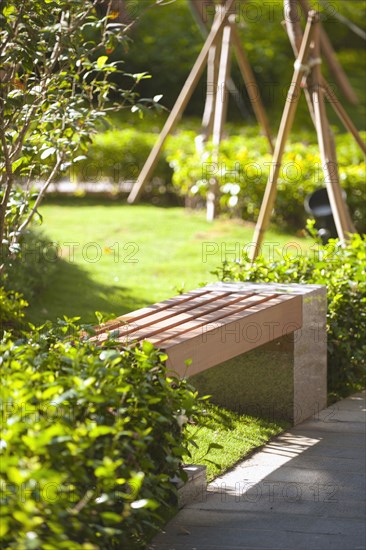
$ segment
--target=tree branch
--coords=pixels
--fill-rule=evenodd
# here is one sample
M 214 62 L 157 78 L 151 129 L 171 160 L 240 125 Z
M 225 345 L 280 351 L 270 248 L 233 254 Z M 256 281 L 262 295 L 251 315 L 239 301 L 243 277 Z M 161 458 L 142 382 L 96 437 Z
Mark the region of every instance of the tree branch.
M 6 183 L 5 191 L 0 207 L 0 247 L 2 244 L 5 232 L 5 220 L 6 210 L 14 180 L 13 181 L 12 163 L 10 159 L 9 154 L 8 146 L 6 142 L 5 135 L 3 131 L 3 126 L 1 123 L 1 141 L 3 149 L 5 165 L 6 175 L 5 179 Z
M 62 164 L 64 159 L 64 155 L 62 153 L 58 158 L 51 172 L 46 181 L 42 187 L 39 193 L 34 205 L 31 210 L 24 222 L 19 226 L 17 233 L 17 238 L 24 231 L 31 221 L 35 214 L 40 204 L 47 189 L 55 176 L 59 170 Z

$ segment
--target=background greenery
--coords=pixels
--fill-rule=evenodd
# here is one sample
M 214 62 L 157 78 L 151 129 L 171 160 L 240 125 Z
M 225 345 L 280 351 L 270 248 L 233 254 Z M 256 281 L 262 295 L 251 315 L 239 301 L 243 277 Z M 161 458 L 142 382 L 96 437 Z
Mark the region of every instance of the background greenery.
M 184 0 L 177 0 L 169 4 L 146 11 L 134 28 L 132 36 L 133 40 L 124 56 L 126 70 L 148 71 L 153 77 L 143 82 L 141 90 L 143 95 L 152 97 L 156 94 L 164 94 L 162 104 L 171 108 L 203 44 L 203 39 L 190 11 L 188 2 Z M 242 41 L 255 75 L 265 106 L 269 109 L 272 127 L 276 129 L 283 107 L 285 98 L 284 94 L 293 73 L 293 53 L 286 33 L 281 23 L 284 18 L 282 0 L 271 0 L 271 2 L 236 3 L 237 21 Z M 364 40 L 336 18 L 337 13 L 345 16 L 365 30 L 366 5 L 358 0 L 336 0 L 329 3 L 317 0 L 311 0 L 310 4 L 321 11 L 323 25 L 329 36 L 339 59 L 343 65 L 352 84 L 358 93 L 361 103 L 359 107 L 351 107 L 350 111 L 360 129 L 365 129 L 366 106 L 363 92 L 364 84 L 365 59 L 363 55 Z M 199 86 L 187 108 L 187 115 L 202 115 L 205 92 L 205 85 L 203 77 Z M 253 113 L 238 70 L 234 62 L 233 76 L 245 102 L 246 106 L 248 121 L 253 121 Z M 304 101 L 302 99 L 295 127 L 311 126 Z M 238 111 L 232 100 L 229 114 L 232 119 L 238 119 Z M 329 80 L 337 92 L 337 87 L 332 76 L 328 74 Z M 206 7 L 205 11 L 209 19 L 212 15 L 212 9 Z M 331 118 L 333 123 L 337 121 L 332 113 Z M 323 68 L 327 71 L 324 63 Z
M 272 158 L 265 138 L 257 135 L 255 128 L 242 130 L 237 126 L 232 126 L 235 133 L 221 143 L 219 158 L 215 160 L 210 144 L 203 155 L 196 150 L 195 143 L 196 132 L 192 130 L 181 130 L 169 138 L 154 174 L 153 182 L 146 188 L 145 196 L 153 200 L 164 199 L 168 205 L 168 193 L 171 201 L 173 192 L 182 197 L 190 197 L 192 205 L 204 207 L 210 177 L 216 177 L 220 190 L 220 211 L 248 221 L 256 221 L 270 170 Z M 83 189 L 83 183 L 101 182 L 106 177 L 113 183 L 115 192 L 121 190 L 124 180 L 136 179 L 157 137 L 155 133 L 132 128 L 120 130 L 116 129 L 97 134 L 86 154 L 86 158 L 73 169 L 73 173 L 80 181 L 80 193 Z M 280 226 L 298 230 L 305 226 L 307 215 L 304 208 L 304 199 L 314 190 L 325 185 L 319 149 L 311 133 L 302 133 L 301 137 L 296 135 L 287 145 L 277 186 L 278 191 L 272 219 Z M 365 183 L 366 169 L 364 156 L 352 136 L 343 134 L 336 137 L 340 178 L 356 227 L 360 231 L 366 231 L 366 222 L 362 207 L 366 202 L 366 188 Z

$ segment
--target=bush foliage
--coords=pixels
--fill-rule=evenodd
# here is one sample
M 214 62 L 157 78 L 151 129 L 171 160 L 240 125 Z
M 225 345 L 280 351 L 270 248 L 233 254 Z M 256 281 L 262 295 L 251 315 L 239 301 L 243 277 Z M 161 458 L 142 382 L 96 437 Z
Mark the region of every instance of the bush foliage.
M 39 231 L 36 233 L 32 230 L 27 229 L 21 236 L 17 245 L 16 253 L 9 254 L 9 251 L 3 250 L 4 254 L 2 260 L 5 266 L 5 272 L 3 278 L 5 288 L 21 293 L 28 302 L 32 300 L 36 294 L 42 291 L 46 286 L 50 284 L 52 276 L 55 272 L 57 268 L 58 254 L 53 242 L 48 239 Z
M 181 135 L 172 139 L 167 148 L 167 158 L 174 171 L 173 182 L 181 194 L 201 195 L 205 198 L 210 180 L 215 177 L 220 189 L 220 203 L 221 211 L 237 215 L 246 220 L 255 221 L 258 216 L 266 184 L 273 160 L 264 137 L 249 135 L 233 136 L 221 142 L 219 158 L 215 161 L 211 145 L 202 155 L 196 151 L 193 131 L 190 135 Z M 306 140 L 289 144 L 284 157 L 277 187 L 278 191 L 272 220 L 280 226 L 303 228 L 306 222 L 306 214 L 304 208 L 304 200 L 307 195 L 320 187 L 324 186 L 324 178 L 318 146 Z M 342 135 L 336 138 L 339 152 L 338 159 L 341 183 L 346 192 L 349 206 L 358 229 L 362 232 L 366 231 L 366 224 L 362 209 L 366 199 L 366 189 L 364 183 L 366 166 L 362 154 L 350 135 Z
M 366 337 L 364 328 L 366 323 L 366 279 L 365 275 L 366 253 L 366 236 L 355 234 L 347 243 L 346 247 L 342 248 L 338 240 L 330 240 L 328 245 L 324 246 L 317 243 L 307 254 L 300 250 L 296 257 L 285 256 L 277 260 L 267 260 L 260 255 L 252 266 L 247 257 L 235 263 L 225 263 L 216 273 L 220 279 L 226 281 L 230 280 L 277 283 L 305 283 L 326 285 L 328 300 L 327 326 L 328 336 L 328 390 L 330 394 L 341 396 L 360 389 L 365 383 L 366 367 Z
M 216 178 L 220 188 L 220 206 L 222 212 L 253 222 L 257 219 L 272 161 L 265 138 L 257 135 L 257 128 L 247 129 L 244 135 L 234 135 L 222 141 L 218 161 L 213 160 L 212 147 L 210 143 L 203 154 L 197 152 L 195 141 L 197 134 L 194 130 L 181 130 L 169 138 L 154 174 L 158 184 L 168 185 L 171 179 L 178 194 L 205 198 L 210 178 Z M 75 167 L 80 181 L 92 182 L 106 176 L 116 183 L 137 178 L 157 138 L 155 134 L 134 129 L 108 131 L 97 135 L 87 153 L 87 159 Z M 306 222 L 304 200 L 307 195 L 325 184 L 318 147 L 314 142 L 314 137 L 309 136 L 288 145 L 278 183 L 278 193 L 272 220 L 280 226 L 303 228 Z M 366 200 L 366 189 L 364 183 L 366 166 L 362 154 L 350 135 L 339 135 L 337 139 L 338 157 L 341 181 L 357 228 L 362 232 L 366 231 L 366 223 L 362 208 Z
M 79 338 L 80 328 L 72 321 L 66 320 L 53 327 L 44 326 L 17 339 L 6 333 L 0 345 L 2 378 L 1 399 L 2 406 L 1 473 L 1 515 L 0 528 L 3 547 L 21 549 L 125 549 L 143 548 L 147 537 L 161 523 L 162 510 L 174 502 L 174 491 L 171 478 L 184 475 L 180 472 L 181 459 L 186 450 L 181 428 L 189 416 L 195 417 L 196 395 L 186 381 L 168 377 L 164 364 L 165 357 L 146 342 L 132 349 L 123 349 L 121 353 L 111 348 L 112 340 L 102 348 Z
M 131 128 L 122 130 L 112 129 L 96 135 L 86 154 L 86 159 L 73 167 L 74 173 L 79 181 L 90 183 L 97 182 L 103 178 L 107 178 L 113 183 L 118 184 L 126 180 L 136 180 L 156 140 L 157 136 L 150 132 L 141 132 Z M 164 157 L 159 162 L 154 173 L 155 177 L 166 183 L 170 181 L 172 177 L 172 170 L 169 166 Z
M 24 299 L 21 294 L 13 290 L 8 290 L 3 287 L 0 287 L 0 337 L 2 336 L 5 330 L 9 330 L 16 331 L 21 329 L 24 319 L 24 311 L 28 304 Z

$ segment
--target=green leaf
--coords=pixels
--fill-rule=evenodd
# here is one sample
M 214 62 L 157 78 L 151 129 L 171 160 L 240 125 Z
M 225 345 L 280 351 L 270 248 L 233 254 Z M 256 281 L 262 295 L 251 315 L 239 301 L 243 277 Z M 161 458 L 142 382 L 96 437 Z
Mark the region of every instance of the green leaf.
M 17 485 L 19 485 L 23 482 L 25 478 L 20 472 L 18 468 L 14 467 L 10 467 L 7 471 L 8 479 L 12 482 Z
M 108 56 L 100 56 L 97 60 L 96 64 L 98 69 L 102 69 L 105 65 L 108 59 Z
M 96 426 L 89 432 L 89 436 L 93 438 L 97 438 L 97 437 L 105 435 L 114 433 L 115 431 L 116 430 L 112 427 L 106 426 Z
M 16 13 L 16 7 L 13 5 L 11 5 L 4 8 L 2 13 L 6 18 L 13 14 L 15 11 Z
M 209 444 L 207 451 L 208 452 L 212 449 L 223 449 L 223 446 L 220 444 L 212 442 L 212 443 Z
M 10 91 L 8 95 L 8 98 L 12 99 L 23 95 L 23 91 L 20 89 L 17 89 Z
M 154 509 L 158 507 L 158 504 L 154 501 L 150 499 L 141 499 L 131 503 L 131 508 L 136 509 L 145 508 L 149 508 Z
M 147 72 L 144 72 L 140 73 L 136 73 L 131 76 L 136 80 L 136 83 L 139 83 L 142 79 L 146 79 L 153 78 Z
M 12 165 L 12 172 L 14 173 L 19 166 L 26 160 L 25 157 L 20 157 L 20 158 L 13 162 Z
M 47 158 L 55 153 L 56 149 L 55 147 L 49 147 L 43 151 L 41 155 L 41 159 L 43 160 Z
M 100 354 L 100 360 L 103 361 L 116 359 L 120 357 L 120 353 L 118 351 L 114 350 L 103 350 Z

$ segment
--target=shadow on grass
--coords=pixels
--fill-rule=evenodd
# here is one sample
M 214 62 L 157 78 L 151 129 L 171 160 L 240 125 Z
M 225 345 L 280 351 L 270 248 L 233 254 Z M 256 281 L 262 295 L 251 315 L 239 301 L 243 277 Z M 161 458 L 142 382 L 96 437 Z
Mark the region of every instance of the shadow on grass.
M 76 264 L 61 259 L 57 260 L 57 267 L 47 286 L 33 300 L 27 311 L 27 319 L 35 324 L 42 323 L 47 320 L 54 321 L 59 317 L 61 318 L 65 315 L 69 317 L 80 317 L 82 323 L 96 323 L 95 311 L 99 311 L 110 316 L 118 316 L 146 305 L 142 297 L 134 296 L 129 289 L 120 285 L 106 285 L 93 280 L 88 272 Z
M 216 405 L 213 402 L 209 401 L 206 406 L 202 405 L 205 412 L 203 416 L 202 422 L 205 427 L 211 429 L 217 429 L 218 425 L 227 430 L 234 430 L 239 416 L 236 412 Z M 250 425 L 254 419 L 258 426 L 265 429 L 271 426 L 274 422 L 274 420 L 270 418 L 261 418 L 243 414 L 240 422 Z M 289 427 L 289 423 L 285 421 L 277 422 L 285 428 Z

